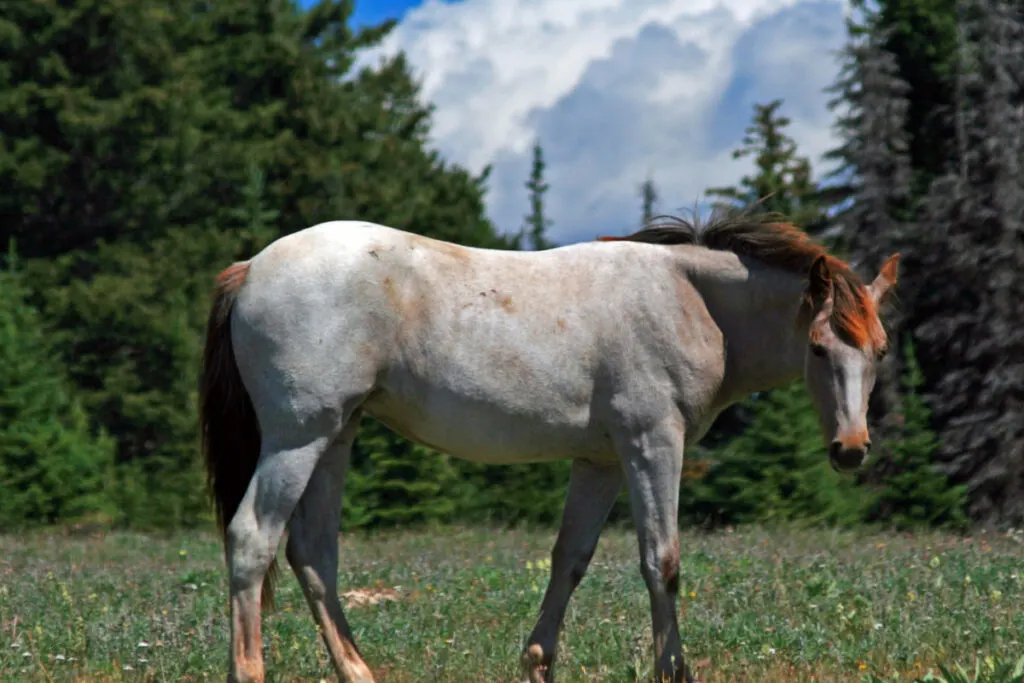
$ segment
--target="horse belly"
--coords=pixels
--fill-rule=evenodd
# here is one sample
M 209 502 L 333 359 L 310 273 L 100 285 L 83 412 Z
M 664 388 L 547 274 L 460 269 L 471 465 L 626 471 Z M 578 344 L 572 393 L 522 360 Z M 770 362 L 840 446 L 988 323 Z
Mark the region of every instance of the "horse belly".
M 588 417 L 586 405 L 573 410 L 549 410 L 543 418 L 537 410 L 510 412 L 499 406 L 442 391 L 433 391 L 426 400 L 382 390 L 369 397 L 364 405 L 365 411 L 396 432 L 413 441 L 461 459 L 488 464 L 515 464 L 579 458 L 606 460 L 614 457 L 610 440 Z

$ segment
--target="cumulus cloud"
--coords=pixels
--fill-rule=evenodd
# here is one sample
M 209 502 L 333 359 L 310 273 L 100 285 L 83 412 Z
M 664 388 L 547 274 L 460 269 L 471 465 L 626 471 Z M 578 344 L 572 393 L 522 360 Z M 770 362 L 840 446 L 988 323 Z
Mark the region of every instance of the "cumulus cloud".
M 434 143 L 449 158 L 476 171 L 492 163 L 487 209 L 500 230 L 517 230 L 528 207 L 524 188 L 533 140 L 540 139 L 548 159 L 549 207 L 555 241 L 571 242 L 635 228 L 639 213 L 638 186 L 649 174 L 657 183 L 664 212 L 693 207 L 708 187 L 734 183 L 750 166 L 731 157 L 756 104 L 783 97 L 783 113 L 793 119 L 790 132 L 812 160 L 834 144 L 824 88 L 835 79 L 837 64 L 834 53 L 844 39 L 842 0 L 464 0 L 457 2 L 428 1 L 411 12 L 368 60 L 403 49 L 423 84 L 423 96 L 435 105 Z

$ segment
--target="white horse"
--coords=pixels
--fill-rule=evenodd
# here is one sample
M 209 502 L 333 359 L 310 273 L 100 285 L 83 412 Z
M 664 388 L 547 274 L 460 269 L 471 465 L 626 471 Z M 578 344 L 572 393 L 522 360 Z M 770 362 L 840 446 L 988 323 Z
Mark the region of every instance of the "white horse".
M 609 238 L 537 252 L 514 252 L 464 247 L 365 222 L 327 222 L 281 238 L 250 260 L 233 264 L 220 274 L 208 324 L 201 389 L 201 422 L 207 468 L 225 543 L 230 580 L 230 681 L 263 681 L 260 600 L 271 603 L 275 554 L 287 526 L 286 552 L 342 681 L 368 683 L 374 680 L 354 641 L 337 595 L 338 527 L 345 473 L 361 413 L 371 414 L 405 437 L 454 456 L 486 463 L 523 463 L 565 458 L 573 460 L 567 498 L 539 616 L 522 654 L 523 675 L 533 683 L 552 681 L 556 645 L 567 603 L 586 570 L 615 497 L 626 485 L 638 535 L 640 567 L 651 601 L 656 676 L 688 682 L 675 611 L 679 583 L 678 496 L 684 448 L 698 441 L 723 408 L 751 394 L 804 377 L 816 406 L 833 468 L 846 472 L 860 466 L 868 452 L 867 403 L 887 338 L 878 315 L 879 302 L 896 282 L 898 254 L 891 256 L 870 285 L 792 225 L 742 214 L 716 218 L 703 228 L 674 218 L 623 238 Z

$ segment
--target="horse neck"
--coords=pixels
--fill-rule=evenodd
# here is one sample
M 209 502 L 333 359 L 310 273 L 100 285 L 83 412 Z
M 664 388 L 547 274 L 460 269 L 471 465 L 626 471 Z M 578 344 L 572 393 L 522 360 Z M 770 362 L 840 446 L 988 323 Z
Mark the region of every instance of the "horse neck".
M 711 315 L 723 333 L 726 349 L 726 372 L 717 402 L 721 409 L 756 392 L 778 387 L 802 377 L 808 330 L 807 323 L 797 324 L 805 283 L 799 275 L 768 267 L 751 259 L 742 258 L 733 253 L 689 248 L 682 265 L 687 276 L 701 294 Z

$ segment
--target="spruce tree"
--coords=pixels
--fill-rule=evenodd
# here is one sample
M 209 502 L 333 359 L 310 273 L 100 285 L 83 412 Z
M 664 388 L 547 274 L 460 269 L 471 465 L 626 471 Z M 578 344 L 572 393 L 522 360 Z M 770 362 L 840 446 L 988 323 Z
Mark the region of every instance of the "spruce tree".
M 908 336 L 904 345 L 905 372 L 901 411 L 897 414 L 899 427 L 891 432 L 886 444 L 889 461 L 889 469 L 874 494 L 874 501 L 866 515 L 866 521 L 884 520 L 887 524 L 903 529 L 922 527 L 948 527 L 960 529 L 968 525 L 966 487 L 962 485 L 951 485 L 946 475 L 936 468 L 934 457 L 941 445 L 930 425 L 930 412 L 918 392 L 924 379 L 914 357 L 913 345 Z
M 347 529 L 383 526 L 403 526 L 450 522 L 463 506 L 463 481 L 450 457 L 404 439 L 400 439 L 377 420 L 367 418 L 361 426 L 358 439 L 354 447 L 344 493 L 342 526 Z
M 690 485 L 687 515 L 694 523 L 706 525 L 789 522 L 851 525 L 859 521 L 870 498 L 867 493 L 856 488 L 853 477 L 836 473 L 830 467 L 815 408 L 802 380 L 776 390 L 752 403 L 752 422 L 742 434 L 711 454 L 711 466 L 705 475 Z
M 746 130 L 740 147 L 732 153 L 735 159 L 754 159 L 753 172 L 743 175 L 737 186 L 708 189 L 707 194 L 719 199 L 717 203 L 782 214 L 800 227 L 816 229 L 821 221 L 822 214 L 818 207 L 818 188 L 813 180 L 809 161 L 798 153 L 796 142 L 785 131 L 791 120 L 779 113 L 783 101 L 776 100 L 766 104 L 756 105 L 752 121 Z M 698 447 L 689 450 L 690 460 L 716 462 L 724 451 L 730 459 L 743 457 L 734 449 L 749 441 L 735 441 L 740 434 L 754 428 L 756 406 L 775 392 L 767 391 L 733 405 L 721 413 Z M 800 416 L 791 416 L 794 421 Z
M 525 217 L 522 232 L 528 239 L 531 248 L 536 251 L 552 248 L 555 244 L 547 238 L 547 232 L 551 225 L 551 221 L 546 217 L 545 210 L 544 197 L 549 188 L 544 179 L 545 163 L 543 155 L 543 150 L 539 142 L 535 142 L 532 151 L 532 160 L 530 176 L 525 185 L 529 193 L 530 211 Z
M 835 128 L 842 143 L 825 157 L 839 163 L 829 177 L 833 184 L 825 192 L 836 209 L 829 220 L 835 248 L 866 276 L 873 275 L 892 252 L 902 253 L 900 293 L 912 290 L 924 270 L 916 247 L 922 239 L 914 222 L 909 140 L 906 130 L 910 87 L 901 77 L 895 55 L 887 50 L 892 30 L 877 25 L 878 16 L 869 14 L 863 25 L 850 24 L 850 39 L 842 54 L 843 65 L 836 83 L 829 89 L 833 96 L 828 105 L 838 113 Z M 876 388 L 870 399 L 869 425 L 884 456 L 875 460 L 867 479 L 875 479 L 886 465 L 885 442 L 900 404 L 902 368 L 900 354 L 888 354 L 879 364 Z M 884 312 L 891 345 L 899 349 L 902 330 L 901 308 L 890 306 Z
M 52 334 L 37 311 L 25 301 L 26 291 L 10 257 L 7 266 L 0 265 L 0 532 L 7 532 L 28 526 L 72 522 L 89 517 L 111 520 L 114 511 L 108 489 L 114 458 L 113 442 L 105 435 L 92 433 L 86 412 L 74 393 L 74 388 L 53 347 Z
M 655 216 L 655 207 L 658 197 L 656 186 L 652 178 L 648 177 L 640 186 L 640 194 L 642 203 L 641 226 L 647 225 Z
M 791 120 L 778 112 L 784 102 L 778 99 L 766 104 L 756 104 L 752 124 L 746 128 L 741 147 L 732 153 L 734 159 L 752 158 L 754 165 L 753 172 L 743 176 L 737 186 L 710 188 L 706 191 L 709 196 L 718 197 L 721 204 L 778 213 L 808 232 L 814 232 L 820 221 L 821 213 L 817 197 L 818 189 L 812 177 L 810 161 L 798 154 L 796 142 L 785 132 Z
M 1024 520 L 1024 410 L 1024 337 L 1019 322 L 1024 314 L 1024 238 L 1024 186 L 1020 161 L 1024 155 L 1024 118 L 1019 105 L 1024 100 L 1020 80 L 1024 22 L 1013 2 L 963 2 L 954 123 L 956 138 L 956 161 L 945 176 L 935 181 L 924 211 L 938 237 L 930 246 L 932 282 L 922 289 L 917 303 L 919 354 L 943 370 L 931 382 L 929 399 L 943 441 L 937 457 L 954 481 L 968 485 L 971 517 L 983 522 L 1017 524 Z
M 271 239 L 328 219 L 366 219 L 464 244 L 509 248 L 509 239 L 499 236 L 483 211 L 487 172 L 475 175 L 446 161 L 429 147 L 430 111 L 402 54 L 356 71 L 356 52 L 379 41 L 393 23 L 354 32 L 350 27 L 351 3 L 320 3 L 304 12 L 291 3 L 182 3 L 172 0 L 141 3 L 79 1 L 52 6 L 9 2 L 3 16 L 12 39 L 0 47 L 6 67 L 0 74 L 0 119 L 6 144 L 0 153 L 1 210 L 5 217 L 0 236 L 18 235 L 25 247 L 27 298 L 54 327 L 54 339 L 92 424 L 116 438 L 123 518 L 136 523 L 201 523 L 209 512 L 196 459 L 195 375 L 214 274 L 234 260 L 248 258 Z M 395 449 L 407 448 L 396 435 Z

